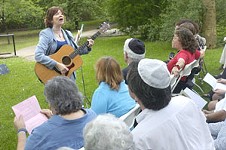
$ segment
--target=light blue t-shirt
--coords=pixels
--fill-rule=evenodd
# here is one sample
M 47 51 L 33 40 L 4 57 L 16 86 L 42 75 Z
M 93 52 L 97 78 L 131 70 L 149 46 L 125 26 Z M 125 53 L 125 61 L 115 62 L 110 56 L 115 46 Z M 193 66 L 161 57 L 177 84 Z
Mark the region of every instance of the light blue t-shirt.
M 78 149 L 84 146 L 83 132 L 83 128 L 84 128 L 86 124 L 96 117 L 96 116 L 95 112 L 90 109 L 84 109 L 86 110 L 82 110 L 87 113 L 81 118 L 80 118 L 73 120 L 67 120 L 58 115 L 53 116 L 47 121 L 38 127 L 34 129 L 28 138 L 26 142 L 25 150 L 55 150 L 60 147 L 69 147 L 74 149 Z
M 135 106 L 135 100 L 131 98 L 131 97 L 129 94 L 128 87 L 125 83 L 125 81 L 122 81 L 120 84 L 119 91 L 110 89 L 110 86 L 105 82 L 101 82 L 99 86 L 95 91 L 92 98 L 91 107 L 96 113 L 96 114 L 109 113 L 110 113 L 116 116 L 116 117 L 120 117 L 125 114 Z

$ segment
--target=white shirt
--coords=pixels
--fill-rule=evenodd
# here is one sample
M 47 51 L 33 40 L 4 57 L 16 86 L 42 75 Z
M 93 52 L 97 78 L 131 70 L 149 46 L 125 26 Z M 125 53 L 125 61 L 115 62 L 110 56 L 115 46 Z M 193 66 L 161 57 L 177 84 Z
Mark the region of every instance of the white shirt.
M 158 111 L 154 111 L 149 109 L 145 109 L 138 115 L 136 119 L 138 124 L 132 131 L 133 136 L 135 144 L 137 149 L 142 150 L 214 150 L 214 143 L 207 125 L 205 117 L 196 105 L 189 98 L 182 96 L 177 96 L 172 98 L 168 106 Z

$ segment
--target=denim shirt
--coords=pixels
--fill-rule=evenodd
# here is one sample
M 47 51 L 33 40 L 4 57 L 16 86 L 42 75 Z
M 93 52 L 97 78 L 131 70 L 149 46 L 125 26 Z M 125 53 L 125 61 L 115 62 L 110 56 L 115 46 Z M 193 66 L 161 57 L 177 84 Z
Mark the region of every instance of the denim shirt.
M 41 125 L 33 129 L 32 133 L 28 136 L 25 147 L 25 150 L 55 150 L 59 148 L 60 147 L 69 147 L 75 149 L 79 149 L 84 146 L 83 130 L 86 124 L 95 118 L 96 116 L 95 112 L 94 112 L 90 109 L 83 109 L 84 113 L 85 111 L 86 113 L 83 117 L 71 120 L 64 119 L 64 118 L 58 115 L 55 115 Z

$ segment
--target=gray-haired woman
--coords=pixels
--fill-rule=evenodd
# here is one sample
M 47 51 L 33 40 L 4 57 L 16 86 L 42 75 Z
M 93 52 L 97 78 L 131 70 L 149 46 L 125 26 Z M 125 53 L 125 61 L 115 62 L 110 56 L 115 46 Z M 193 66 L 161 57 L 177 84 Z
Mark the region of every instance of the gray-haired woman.
M 18 147 L 24 147 L 28 150 L 33 149 L 40 149 L 45 150 L 56 149 L 65 146 L 76 149 L 82 148 L 84 144 L 83 135 L 83 129 L 86 124 L 97 116 L 92 110 L 88 109 L 82 109 L 82 96 L 74 82 L 67 77 L 63 76 L 58 76 L 48 81 L 45 87 L 44 93 L 47 101 L 50 107 L 50 110 L 46 109 L 41 111 L 50 119 L 44 123 L 33 130 L 26 141 L 26 132 L 18 132 Z M 18 131 L 22 131 L 19 129 L 25 128 L 23 117 L 18 117 L 20 118 L 15 118 L 14 124 Z

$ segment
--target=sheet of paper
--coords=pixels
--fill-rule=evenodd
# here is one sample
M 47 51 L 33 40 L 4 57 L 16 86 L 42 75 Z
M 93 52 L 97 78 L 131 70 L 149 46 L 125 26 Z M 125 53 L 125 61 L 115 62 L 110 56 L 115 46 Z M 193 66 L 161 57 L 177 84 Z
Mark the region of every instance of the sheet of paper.
M 216 87 L 217 81 L 211 74 L 207 73 L 205 77 L 202 79 L 207 83 L 214 89 Z
M 219 89 L 226 90 L 226 85 L 221 83 L 217 83 L 214 89 L 215 91 L 215 89 Z
M 205 100 L 200 96 L 199 95 L 188 88 L 185 88 L 184 91 L 185 94 L 196 103 L 199 109 L 202 109 L 207 103 L 207 101 Z
M 79 29 L 75 37 L 75 43 L 78 44 L 78 42 L 79 42 L 82 35 L 83 29 L 84 24 L 82 24 L 80 30 Z
M 226 90 L 226 85 L 221 83 L 217 83 L 217 79 L 214 78 L 211 74 L 207 73 L 203 80 L 209 84 L 214 90 L 219 89 L 221 89 Z
M 27 129 L 29 134 L 30 134 L 32 130 L 36 127 L 40 125 L 47 120 L 49 119 L 44 115 L 40 113 L 41 109 L 37 99 L 36 96 L 33 96 L 21 102 L 16 105 L 12 106 L 12 108 L 17 118 L 18 117 L 21 115 L 23 116 L 25 122 L 26 128 Z

